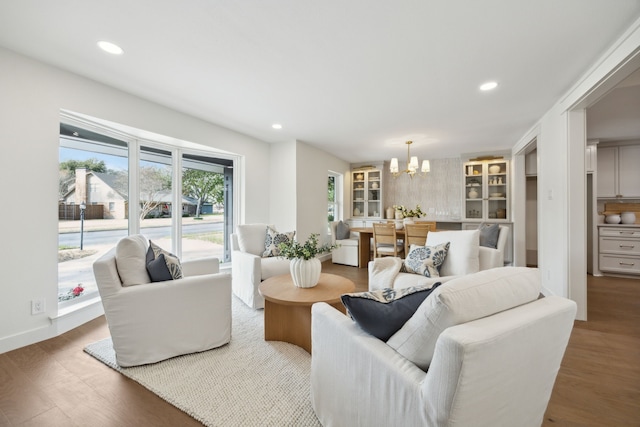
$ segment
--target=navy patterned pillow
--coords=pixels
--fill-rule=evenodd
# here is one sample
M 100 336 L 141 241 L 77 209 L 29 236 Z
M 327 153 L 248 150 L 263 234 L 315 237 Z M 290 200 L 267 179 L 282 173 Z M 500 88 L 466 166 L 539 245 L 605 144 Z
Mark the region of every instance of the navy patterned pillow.
M 409 253 L 404 261 L 400 271 L 409 273 L 418 274 L 428 277 L 440 277 L 440 268 L 446 257 L 450 246 L 450 242 L 446 242 L 435 246 L 425 246 L 411 245 Z
M 288 242 L 292 241 L 295 235 L 295 231 L 291 232 L 280 233 L 271 227 L 267 227 L 266 235 L 265 240 L 265 249 L 261 257 L 275 257 L 280 255 L 279 244 Z
M 174 280 L 170 273 L 165 260 L 164 254 L 160 254 L 157 258 L 153 258 L 147 262 L 146 267 L 148 273 L 152 282 L 159 282 L 163 281 Z M 150 246 L 149 251 L 153 254 L 153 252 Z
M 442 283 L 438 282 L 429 287 L 423 286 L 409 287 L 396 290 L 389 288 L 368 292 L 345 294 L 341 296 L 342 303 L 353 320 L 366 332 L 385 342 L 405 324 L 431 292 Z
M 178 257 L 171 253 L 163 249 L 154 243 L 149 241 L 150 248 L 152 250 L 156 261 L 162 254 L 164 259 L 166 266 L 173 280 L 180 279 L 183 277 L 180 261 Z M 149 256 L 147 256 L 147 265 L 149 265 Z

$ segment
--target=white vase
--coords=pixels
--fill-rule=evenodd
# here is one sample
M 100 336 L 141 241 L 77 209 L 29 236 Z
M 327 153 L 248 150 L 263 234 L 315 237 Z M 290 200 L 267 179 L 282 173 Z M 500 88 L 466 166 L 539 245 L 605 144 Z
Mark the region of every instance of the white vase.
M 621 220 L 621 219 L 620 215 L 616 214 L 610 214 L 605 217 L 605 222 L 609 224 L 619 224 Z
M 290 261 L 290 272 L 295 286 L 302 288 L 310 288 L 316 286 L 319 280 L 321 272 L 321 261 L 317 258 L 313 258 L 309 260 L 306 260 L 302 258 L 295 258 Z
M 624 224 L 635 224 L 636 218 L 636 216 L 634 212 L 630 212 L 626 211 L 627 212 L 622 212 L 620 216 L 621 218 L 621 223 Z
M 474 199 L 478 197 L 478 193 L 476 189 L 474 188 L 472 188 L 468 193 L 468 198 L 470 199 Z
M 395 210 L 391 207 L 390 207 L 386 209 L 386 218 L 389 219 L 394 219 L 395 214 Z
M 413 218 L 409 217 L 403 219 L 403 225 L 406 226 L 408 224 L 414 224 L 415 222 L 415 220 Z
M 401 211 L 397 210 L 395 212 L 395 219 L 398 220 L 399 220 L 403 219 L 403 215 Z

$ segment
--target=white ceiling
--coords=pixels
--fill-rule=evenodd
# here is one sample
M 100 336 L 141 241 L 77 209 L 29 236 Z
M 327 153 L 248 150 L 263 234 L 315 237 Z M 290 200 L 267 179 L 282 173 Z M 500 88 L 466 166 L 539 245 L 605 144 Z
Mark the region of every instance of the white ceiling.
M 395 0 L 323 0 L 235 0 L 113 0 L 100 2 L 69 0 L 1 0 L 0 5 L 0 45 L 10 49 L 170 107 L 269 142 L 300 140 L 323 149 L 351 162 L 380 160 L 405 154 L 404 140 L 415 139 L 412 151 L 422 157 L 441 158 L 472 152 L 487 152 L 509 149 L 558 100 L 614 41 L 640 16 L 640 0 Z M 116 42 L 126 53 L 116 58 L 96 49 L 96 42 L 101 39 Z M 499 88 L 489 93 L 479 92 L 478 86 L 488 80 L 499 81 Z M 282 123 L 283 130 L 272 130 L 271 123 Z

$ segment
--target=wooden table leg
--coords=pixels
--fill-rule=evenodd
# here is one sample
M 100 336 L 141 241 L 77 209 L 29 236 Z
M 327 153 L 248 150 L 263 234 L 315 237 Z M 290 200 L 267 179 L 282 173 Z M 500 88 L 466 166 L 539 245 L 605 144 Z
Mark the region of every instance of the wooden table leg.
M 368 264 L 370 260 L 370 253 L 371 247 L 370 242 L 371 234 L 369 233 L 359 232 L 359 244 L 358 248 L 359 258 L 359 268 L 367 268 Z
M 299 346 L 311 354 L 311 305 L 282 305 L 265 300 L 264 315 L 264 336 L 266 341 L 281 341 L 290 343 Z M 330 304 L 343 313 L 347 312 L 341 302 Z

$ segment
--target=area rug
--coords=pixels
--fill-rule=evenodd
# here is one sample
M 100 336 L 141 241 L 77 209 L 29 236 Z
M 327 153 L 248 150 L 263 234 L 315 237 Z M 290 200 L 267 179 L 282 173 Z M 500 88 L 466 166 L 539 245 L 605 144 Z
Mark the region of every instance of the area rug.
M 162 362 L 138 367 L 122 368 L 117 365 L 110 337 L 89 345 L 84 350 L 90 355 L 138 383 L 207 426 L 320 426 L 311 406 L 310 397 L 310 355 L 304 350 L 294 345 L 275 341 L 265 342 L 263 336 L 263 312 L 250 309 L 233 296 L 232 338 L 228 345 L 200 353 L 176 357 Z

